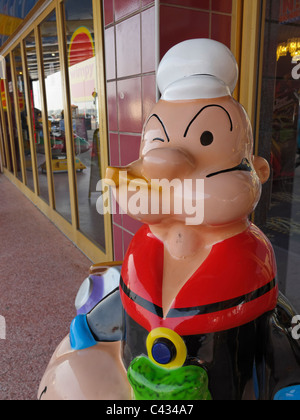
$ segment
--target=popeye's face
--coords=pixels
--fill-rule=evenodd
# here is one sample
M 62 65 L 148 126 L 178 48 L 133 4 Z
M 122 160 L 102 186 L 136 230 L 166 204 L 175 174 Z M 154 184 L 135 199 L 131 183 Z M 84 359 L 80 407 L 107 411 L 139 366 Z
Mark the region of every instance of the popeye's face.
M 269 178 L 269 167 L 266 161 L 260 158 L 253 158 L 252 153 L 253 146 L 252 133 L 249 120 L 243 108 L 231 97 L 225 97 L 212 100 L 202 100 L 167 102 L 162 100 L 157 103 L 145 124 L 143 134 L 139 161 L 133 164 L 135 176 L 139 173 L 148 181 L 155 179 L 162 180 L 191 180 L 196 189 L 196 180 L 204 179 L 204 195 L 200 198 L 204 203 L 204 224 L 211 225 L 224 225 L 247 217 L 254 209 L 260 197 L 261 189 L 261 184 Z M 185 221 L 187 216 L 182 205 L 182 214 L 165 214 L 153 215 L 149 209 L 149 215 L 131 215 L 149 224 L 175 220 Z M 182 196 L 176 198 L 184 202 L 186 198 L 183 190 Z M 198 199 L 195 189 L 192 193 L 194 199 Z

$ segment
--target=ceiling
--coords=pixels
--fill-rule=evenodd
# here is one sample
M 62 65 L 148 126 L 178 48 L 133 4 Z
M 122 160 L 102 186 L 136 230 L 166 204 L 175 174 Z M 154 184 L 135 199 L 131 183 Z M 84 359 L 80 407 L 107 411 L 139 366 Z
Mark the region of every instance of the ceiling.
M 15 31 L 38 1 L 39 0 L 0 0 L 0 48 L 4 43 Z

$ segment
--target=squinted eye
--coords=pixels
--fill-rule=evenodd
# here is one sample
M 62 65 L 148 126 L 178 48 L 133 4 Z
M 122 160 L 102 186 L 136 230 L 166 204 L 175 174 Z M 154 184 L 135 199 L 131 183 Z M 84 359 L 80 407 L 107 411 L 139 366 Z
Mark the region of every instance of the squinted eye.
M 165 140 L 161 138 L 154 138 L 153 141 L 156 141 L 165 142 Z
M 213 134 L 209 131 L 205 131 L 201 136 L 200 140 L 202 145 L 204 146 L 208 146 L 212 144 L 214 139 L 214 138 Z

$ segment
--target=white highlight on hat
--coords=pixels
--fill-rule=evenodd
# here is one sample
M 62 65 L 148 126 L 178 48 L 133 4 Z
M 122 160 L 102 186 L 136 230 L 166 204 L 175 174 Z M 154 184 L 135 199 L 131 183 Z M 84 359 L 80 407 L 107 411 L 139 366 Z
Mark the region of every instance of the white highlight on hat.
M 160 63 L 157 74 L 157 83 L 163 99 L 168 101 L 177 100 L 185 100 L 218 98 L 233 94 L 238 78 L 238 66 L 234 56 L 226 46 L 216 41 L 208 39 L 194 39 L 188 40 L 176 45 L 167 52 Z

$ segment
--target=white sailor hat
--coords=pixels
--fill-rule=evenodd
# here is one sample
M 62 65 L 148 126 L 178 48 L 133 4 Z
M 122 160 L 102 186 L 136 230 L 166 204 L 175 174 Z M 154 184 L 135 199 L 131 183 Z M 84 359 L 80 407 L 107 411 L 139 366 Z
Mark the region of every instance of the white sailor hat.
M 238 78 L 238 66 L 234 56 L 226 46 L 216 41 L 208 39 L 191 39 L 178 44 L 169 50 L 163 58 L 159 66 L 157 74 L 157 83 L 163 99 L 167 101 L 182 100 L 187 100 L 224 97 L 232 94 L 235 88 Z

